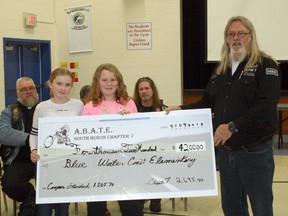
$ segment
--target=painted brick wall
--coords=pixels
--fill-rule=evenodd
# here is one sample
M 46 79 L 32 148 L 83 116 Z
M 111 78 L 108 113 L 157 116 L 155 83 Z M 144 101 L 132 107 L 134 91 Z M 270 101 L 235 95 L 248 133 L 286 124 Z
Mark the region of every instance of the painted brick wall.
M 59 1 L 53 0 L 11 0 L 1 4 L 0 13 L 4 18 L 0 25 L 1 30 L 0 34 L 1 38 L 6 37 L 49 40 L 51 41 L 52 59 L 52 69 L 59 67 L 60 61 L 79 62 L 79 67 L 78 76 L 79 82 L 75 84 L 72 92 L 72 96 L 78 98 L 80 89 L 83 85 L 91 83 L 92 77 L 95 70 L 99 64 L 109 62 L 115 64 L 120 70 L 123 75 L 130 95 L 133 94 L 134 85 L 139 77 L 150 76 L 156 83 L 161 96 L 164 100 L 166 104 L 180 104 L 182 100 L 181 85 L 182 76 L 181 71 L 181 37 L 180 0 L 88 0 L 84 1 L 80 0 L 63 0 Z M 94 52 L 79 53 L 69 54 L 68 50 L 66 16 L 65 9 L 82 6 L 91 5 L 91 15 L 93 44 Z M 126 41 L 126 24 L 132 22 L 152 22 L 152 50 L 127 50 Z M 0 51 L 0 109 L 4 109 L 4 76 L 3 51 Z M 33 29 L 24 28 L 23 12 L 36 14 L 38 17 L 37 27 Z M 0 50 L 3 50 L 3 43 L 0 43 Z

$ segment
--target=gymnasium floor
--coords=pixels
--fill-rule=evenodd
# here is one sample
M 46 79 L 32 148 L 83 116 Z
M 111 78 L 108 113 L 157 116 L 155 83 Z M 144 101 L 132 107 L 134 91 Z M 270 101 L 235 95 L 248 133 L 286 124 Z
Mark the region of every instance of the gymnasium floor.
M 175 199 L 175 210 L 172 209 L 172 200 L 168 199 L 162 199 L 162 211 L 159 213 L 151 213 L 149 210 L 149 203 L 146 203 L 144 207 L 144 216 L 153 216 L 157 215 L 168 216 L 218 216 L 223 215 L 221 207 L 220 195 L 216 196 L 210 197 L 205 197 L 187 198 L 187 211 L 185 211 L 184 206 L 184 200 L 179 198 Z M 288 136 L 284 136 L 284 142 L 282 147 L 278 150 L 277 143 L 277 136 L 275 136 L 274 149 L 275 161 L 276 167 L 275 171 L 273 188 L 274 192 L 274 216 L 288 216 Z M 111 216 L 121 216 L 121 213 L 119 211 L 119 207 L 117 202 L 108 202 L 108 207 L 111 213 Z M 12 206 L 12 202 L 8 197 L 8 209 L 9 210 L 5 211 L 3 203 L 1 203 L 2 210 L 1 215 L 6 216 L 13 216 Z M 78 203 L 78 216 L 86 216 L 86 203 Z M 75 205 L 71 203 L 70 208 L 70 216 L 75 216 Z M 219 176 L 218 181 L 219 183 Z

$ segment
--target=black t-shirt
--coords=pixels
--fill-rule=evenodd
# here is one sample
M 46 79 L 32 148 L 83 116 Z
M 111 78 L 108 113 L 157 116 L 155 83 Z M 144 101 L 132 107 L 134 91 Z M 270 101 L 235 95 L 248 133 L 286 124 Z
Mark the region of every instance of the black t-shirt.
M 137 107 L 138 112 L 151 112 L 156 111 L 158 110 L 153 109 L 153 106 L 147 107 L 146 107 L 141 104 L 138 106 Z M 159 107 L 160 110 L 159 111 L 163 111 L 163 107 L 167 108 L 166 107 L 168 106 L 162 104 L 161 107 Z

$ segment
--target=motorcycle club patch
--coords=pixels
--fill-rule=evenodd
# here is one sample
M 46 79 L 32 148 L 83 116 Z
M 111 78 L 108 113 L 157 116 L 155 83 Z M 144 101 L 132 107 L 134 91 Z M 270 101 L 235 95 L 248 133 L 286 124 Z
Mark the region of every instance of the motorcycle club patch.
M 278 70 L 277 70 L 273 68 L 266 68 L 266 75 L 271 75 L 278 76 Z

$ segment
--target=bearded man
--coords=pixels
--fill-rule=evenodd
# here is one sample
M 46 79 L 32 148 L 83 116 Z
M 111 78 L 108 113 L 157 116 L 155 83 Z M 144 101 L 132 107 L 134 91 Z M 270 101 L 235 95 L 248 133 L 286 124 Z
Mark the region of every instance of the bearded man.
M 32 125 L 32 120 L 35 108 L 38 103 L 38 95 L 33 79 L 26 77 L 21 77 L 16 82 L 16 93 L 19 100 L 14 104 L 10 105 L 1 112 L 0 121 L 0 129 L 1 157 L 4 164 L 4 173 L 1 180 L 2 190 L 12 199 L 21 202 L 19 216 L 24 215 L 37 215 L 35 203 L 35 190 L 33 186 L 29 181 L 35 176 L 35 164 L 30 159 L 29 133 L 30 133 Z
M 222 47 L 221 59 L 206 88 L 202 99 L 195 103 L 178 106 L 171 106 L 166 109 L 167 113 L 172 110 L 204 108 L 211 108 L 214 114 L 213 125 L 215 130 L 214 139 L 214 144 L 218 149 L 218 158 L 221 183 L 221 191 L 222 207 L 223 211 L 226 216 L 244 216 L 249 215 L 247 201 L 248 195 L 253 215 L 273 216 L 273 197 L 272 186 L 274 171 L 274 162 L 272 145 L 274 133 L 277 129 L 278 125 L 277 112 L 277 104 L 280 96 L 281 80 L 281 74 L 277 62 L 271 57 L 259 49 L 254 28 L 251 22 L 246 17 L 240 16 L 229 18 L 224 33 L 224 43 Z

